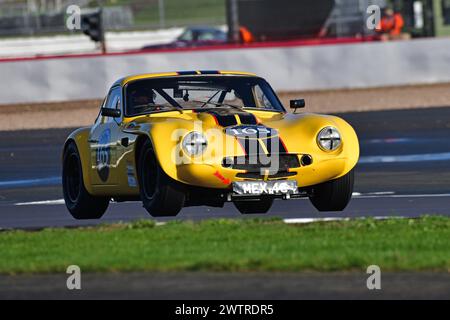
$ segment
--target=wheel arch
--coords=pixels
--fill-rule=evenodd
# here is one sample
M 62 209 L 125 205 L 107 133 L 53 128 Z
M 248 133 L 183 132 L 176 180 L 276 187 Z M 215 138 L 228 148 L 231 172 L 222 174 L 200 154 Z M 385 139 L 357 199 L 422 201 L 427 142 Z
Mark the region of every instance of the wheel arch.
M 279 129 L 280 134 L 289 152 L 312 155 L 314 163 L 329 163 L 328 168 L 336 168 L 333 164 L 333 160 L 336 159 L 344 162 L 340 170 L 332 170 L 334 173 L 331 179 L 335 179 L 344 176 L 356 166 L 360 154 L 358 137 L 353 127 L 345 120 L 339 117 L 332 115 L 309 113 L 303 114 L 292 114 L 286 115 L 286 118 L 275 123 L 275 127 Z M 342 145 L 338 150 L 330 152 L 326 152 L 320 149 L 317 143 L 317 134 L 324 128 L 330 126 L 338 129 L 341 135 L 342 141 Z
M 91 181 L 90 176 L 89 169 L 91 160 L 90 157 L 90 152 L 88 140 L 90 128 L 81 128 L 71 133 L 64 143 L 63 151 L 62 156 L 62 163 L 64 160 L 64 155 L 66 151 L 68 146 L 72 143 L 74 143 L 77 149 L 80 158 L 83 176 L 83 181 L 85 188 L 90 194 L 94 194 L 90 181 Z
M 136 173 L 138 173 L 140 169 L 140 156 L 143 147 L 146 142 L 149 141 L 151 145 L 151 147 L 154 151 L 153 144 L 153 142 L 150 136 L 146 134 L 140 134 L 137 138 L 135 144 L 135 148 L 134 152 L 136 168 Z
M 166 174 L 174 180 L 178 180 L 177 170 L 177 166 L 172 159 L 172 150 L 179 142 L 178 140 L 168 139 L 166 138 L 172 136 L 173 131 L 181 127 L 178 122 L 161 123 L 149 125 L 141 125 L 140 128 L 131 133 L 138 135 L 135 142 L 135 150 L 136 170 L 139 171 L 139 156 L 143 146 L 146 141 L 149 141 L 154 152 L 159 166 L 163 171 Z

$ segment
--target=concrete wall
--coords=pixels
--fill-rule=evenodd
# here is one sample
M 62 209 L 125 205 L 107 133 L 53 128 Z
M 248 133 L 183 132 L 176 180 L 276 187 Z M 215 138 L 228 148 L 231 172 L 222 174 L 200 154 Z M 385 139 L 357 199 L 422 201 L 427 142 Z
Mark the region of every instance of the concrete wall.
M 450 39 L 440 38 L 387 43 L 373 42 L 351 44 L 291 47 L 271 47 L 244 49 L 233 49 L 118 55 L 0 62 L 0 72 L 3 84 L 0 88 L 0 104 L 11 103 L 57 101 L 102 98 L 110 86 L 116 79 L 125 75 L 149 72 L 180 70 L 212 70 L 217 69 L 251 71 L 263 76 L 278 90 L 288 91 L 299 90 L 366 87 L 450 82 Z
M 96 46 L 88 37 L 82 34 L 75 35 L 65 35 L 15 38 L 6 38 L 0 39 L 0 58 L 34 57 L 40 55 L 54 55 L 77 54 L 95 53 L 100 51 Z M 151 45 L 168 43 L 173 41 L 185 30 L 182 28 L 167 29 L 152 31 L 112 32 L 106 32 L 106 39 L 108 52 L 121 52 L 140 49 L 147 45 Z

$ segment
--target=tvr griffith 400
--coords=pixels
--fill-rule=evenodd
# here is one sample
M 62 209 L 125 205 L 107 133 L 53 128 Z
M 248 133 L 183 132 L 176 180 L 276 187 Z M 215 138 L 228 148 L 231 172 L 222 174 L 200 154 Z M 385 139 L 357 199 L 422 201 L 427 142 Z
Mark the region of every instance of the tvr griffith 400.
M 246 214 L 268 212 L 276 198 L 286 200 L 307 196 L 319 211 L 342 211 L 352 197 L 355 166 L 359 156 L 359 146 L 357 136 L 350 124 L 335 116 L 295 112 L 306 104 L 302 99 L 289 101 L 294 112 L 287 112 L 274 91 L 264 79 L 253 74 L 242 72 L 210 71 L 189 71 L 131 76 L 116 81 L 102 104 L 97 118 L 92 126 L 76 130 L 66 140 L 63 151 L 63 191 L 67 208 L 75 219 L 96 219 L 102 217 L 111 201 L 142 201 L 144 207 L 153 216 L 175 216 L 183 207 L 203 205 L 221 207 L 227 202 L 232 202 L 240 212 Z

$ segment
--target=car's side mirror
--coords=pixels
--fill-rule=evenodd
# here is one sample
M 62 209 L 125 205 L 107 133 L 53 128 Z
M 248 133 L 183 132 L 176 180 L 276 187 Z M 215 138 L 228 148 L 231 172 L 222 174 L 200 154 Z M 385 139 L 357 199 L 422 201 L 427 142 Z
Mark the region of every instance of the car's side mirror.
M 107 117 L 117 118 L 121 117 L 121 111 L 118 109 L 102 108 L 101 111 L 101 115 Z
M 303 99 L 296 99 L 294 100 L 290 100 L 290 108 L 295 110 L 299 108 L 304 108 L 305 106 L 305 100 Z

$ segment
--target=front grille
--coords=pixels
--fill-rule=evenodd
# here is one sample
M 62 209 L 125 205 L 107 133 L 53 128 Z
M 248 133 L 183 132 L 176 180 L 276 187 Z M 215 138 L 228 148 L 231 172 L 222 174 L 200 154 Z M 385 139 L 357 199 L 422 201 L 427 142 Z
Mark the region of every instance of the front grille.
M 249 172 L 247 173 L 239 173 L 235 176 L 239 178 L 252 179 L 259 179 L 261 180 L 265 178 L 265 176 L 260 174 L 261 173 Z M 274 179 L 291 177 L 297 175 L 297 173 L 295 172 L 277 172 L 279 173 L 272 174 L 267 176 L 268 179 Z
M 300 167 L 300 163 L 297 155 L 291 154 L 284 154 L 274 155 L 271 157 L 259 154 L 261 155 L 249 156 L 242 156 L 238 157 L 224 158 L 222 165 L 225 167 L 240 170 L 245 170 L 250 173 L 259 173 L 263 170 L 275 171 L 275 173 L 282 172 L 287 172 L 291 168 L 296 168 Z

